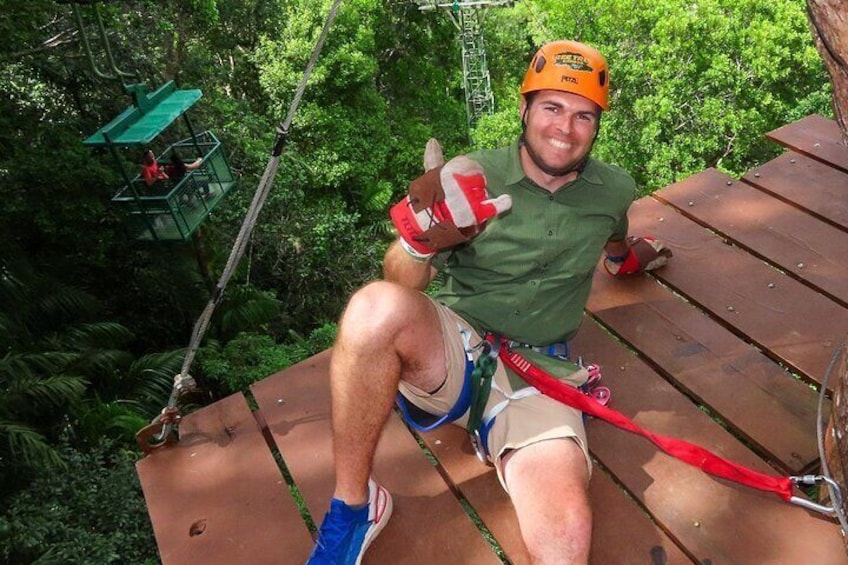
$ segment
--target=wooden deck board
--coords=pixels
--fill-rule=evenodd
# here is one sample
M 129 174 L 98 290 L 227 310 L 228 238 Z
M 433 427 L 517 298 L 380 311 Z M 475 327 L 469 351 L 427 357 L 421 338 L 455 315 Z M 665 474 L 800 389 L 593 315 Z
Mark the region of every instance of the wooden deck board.
M 810 430 L 815 429 L 817 394 L 807 386 L 795 379 L 774 362 L 672 292 L 646 276 L 626 281 L 614 280 L 599 270 L 588 306 L 590 312 L 659 368 L 675 383 L 725 421 L 731 423 L 740 435 L 759 447 L 781 468 L 789 472 L 800 473 L 816 465 L 819 457 L 817 444 Z
M 818 160 L 840 169 L 848 173 L 848 151 L 841 141 L 841 135 L 838 124 L 834 121 L 818 115 L 810 115 L 798 121 L 785 125 L 766 134 L 767 138 L 794 151 Z
M 311 550 L 312 539 L 255 420 L 241 393 L 219 401 L 185 417 L 180 424 L 180 442 L 175 446 L 158 450 L 136 463 L 163 565 L 196 565 L 243 563 L 260 564 L 303 563 Z
M 786 563 L 846 564 L 848 558 L 842 550 L 839 529 L 832 523 L 781 501 L 777 496 L 723 482 L 663 454 L 646 440 L 594 419 L 588 429 L 591 451 L 627 489 L 631 495 L 641 501 L 663 529 L 701 562 L 745 564 Z M 766 474 L 776 474 L 770 467 L 641 361 L 592 323 L 584 323 L 574 343 L 575 350 L 591 359 L 605 359 L 604 381 L 613 389 L 613 406 L 643 427 L 655 433 L 681 438 L 705 447 L 722 456 Z
M 668 266 L 657 272 L 657 277 L 700 306 L 714 317 L 743 334 L 771 356 L 814 381 L 819 383 L 829 363 L 834 349 L 840 342 L 848 324 L 848 312 L 830 299 L 771 267 L 737 247 L 726 244 L 723 238 L 699 226 L 670 207 L 650 198 L 642 198 L 631 207 L 631 228 L 634 233 L 653 234 L 667 242 L 676 255 Z
M 394 513 L 388 525 L 369 550 L 365 563 L 403 563 L 427 565 L 450 558 L 455 563 L 500 563 L 498 559 L 434 467 L 427 459 L 415 440 L 398 418 L 393 414 L 376 452 L 374 477 L 389 490 L 394 500 Z M 326 352 L 253 385 L 252 390 L 270 431 L 316 523 L 320 522 L 329 504 L 333 488 L 332 441 L 329 414 L 330 407 L 328 365 L 330 352 Z
M 714 169 L 710 169 L 659 191 L 654 196 L 672 205 L 686 215 L 718 232 L 773 263 L 782 270 L 792 273 L 840 301 L 843 306 L 848 304 L 848 232 L 822 222 L 800 209 L 772 197 L 768 194 L 745 183 L 738 182 Z M 768 190 L 775 176 L 757 178 L 758 186 Z M 843 188 L 848 192 L 848 174 L 843 174 Z
M 848 174 L 831 166 L 795 153 L 786 153 L 750 171 L 743 176 L 744 181 L 773 196 L 805 210 L 819 219 L 845 232 L 848 227 L 848 200 L 844 197 L 848 189 Z

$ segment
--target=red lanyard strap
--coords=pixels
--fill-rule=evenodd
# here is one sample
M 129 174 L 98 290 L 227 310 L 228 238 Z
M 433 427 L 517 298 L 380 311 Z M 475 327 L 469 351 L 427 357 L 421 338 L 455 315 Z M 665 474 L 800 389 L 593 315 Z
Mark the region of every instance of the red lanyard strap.
M 533 365 L 517 352 L 501 347 L 499 356 L 504 364 L 545 395 L 585 413 L 602 419 L 622 429 L 645 437 L 666 453 L 707 473 L 760 490 L 774 492 L 785 501 L 797 503 L 792 494 L 793 478 L 771 476 L 753 470 L 718 456 L 702 447 L 679 439 L 655 434 L 640 427 L 618 411 L 602 405 L 574 388 L 558 380 L 543 370 Z

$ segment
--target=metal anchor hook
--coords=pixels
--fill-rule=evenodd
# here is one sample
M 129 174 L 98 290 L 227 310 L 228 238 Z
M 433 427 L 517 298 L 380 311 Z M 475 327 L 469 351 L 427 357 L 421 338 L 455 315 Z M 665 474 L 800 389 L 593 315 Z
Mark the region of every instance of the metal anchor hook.
M 181 417 L 176 407 L 166 407 L 162 411 L 151 423 L 139 430 L 136 434 L 136 441 L 146 456 L 155 450 L 164 446 L 171 445 L 177 442 L 177 436 L 173 425 L 179 422 Z
M 837 507 L 841 505 L 842 499 L 842 494 L 839 485 L 832 479 L 824 475 L 806 475 L 802 476 L 792 476 L 788 478 L 796 485 L 803 485 L 812 486 L 816 485 L 827 484 L 833 494 L 833 503 L 830 507 L 799 497 L 791 497 L 789 501 L 790 503 L 833 517 L 837 515 Z

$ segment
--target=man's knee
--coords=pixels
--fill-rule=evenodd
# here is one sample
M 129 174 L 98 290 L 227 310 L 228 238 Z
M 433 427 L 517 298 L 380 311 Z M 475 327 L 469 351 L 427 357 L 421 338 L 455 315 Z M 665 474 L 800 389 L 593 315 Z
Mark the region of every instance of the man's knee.
M 592 516 L 588 493 L 588 469 L 582 449 L 574 440 L 562 438 L 530 445 L 510 453 L 504 461 L 505 480 L 518 516 L 522 537 L 535 563 L 582 563 L 587 559 L 591 540 Z
M 405 334 L 416 333 L 426 327 L 434 328 L 438 321 L 435 312 L 427 297 L 415 290 L 390 282 L 381 280 L 369 283 L 355 292 L 351 297 L 341 319 L 339 336 L 349 341 L 390 340 L 401 346 Z M 417 332 L 409 332 L 409 328 L 414 328 Z

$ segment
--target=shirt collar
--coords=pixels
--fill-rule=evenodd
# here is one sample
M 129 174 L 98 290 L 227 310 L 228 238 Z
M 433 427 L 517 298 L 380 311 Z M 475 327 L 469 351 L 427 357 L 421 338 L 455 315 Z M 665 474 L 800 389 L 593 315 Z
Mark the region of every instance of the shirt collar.
M 509 161 L 505 180 L 507 184 L 516 184 L 523 180 L 526 176 L 521 165 L 520 154 L 520 138 L 510 146 L 509 153 Z M 587 162 L 586 166 L 581 174 L 575 182 L 582 180 L 590 184 L 598 185 L 603 184 L 599 171 L 598 164 L 594 158 L 590 157 Z

